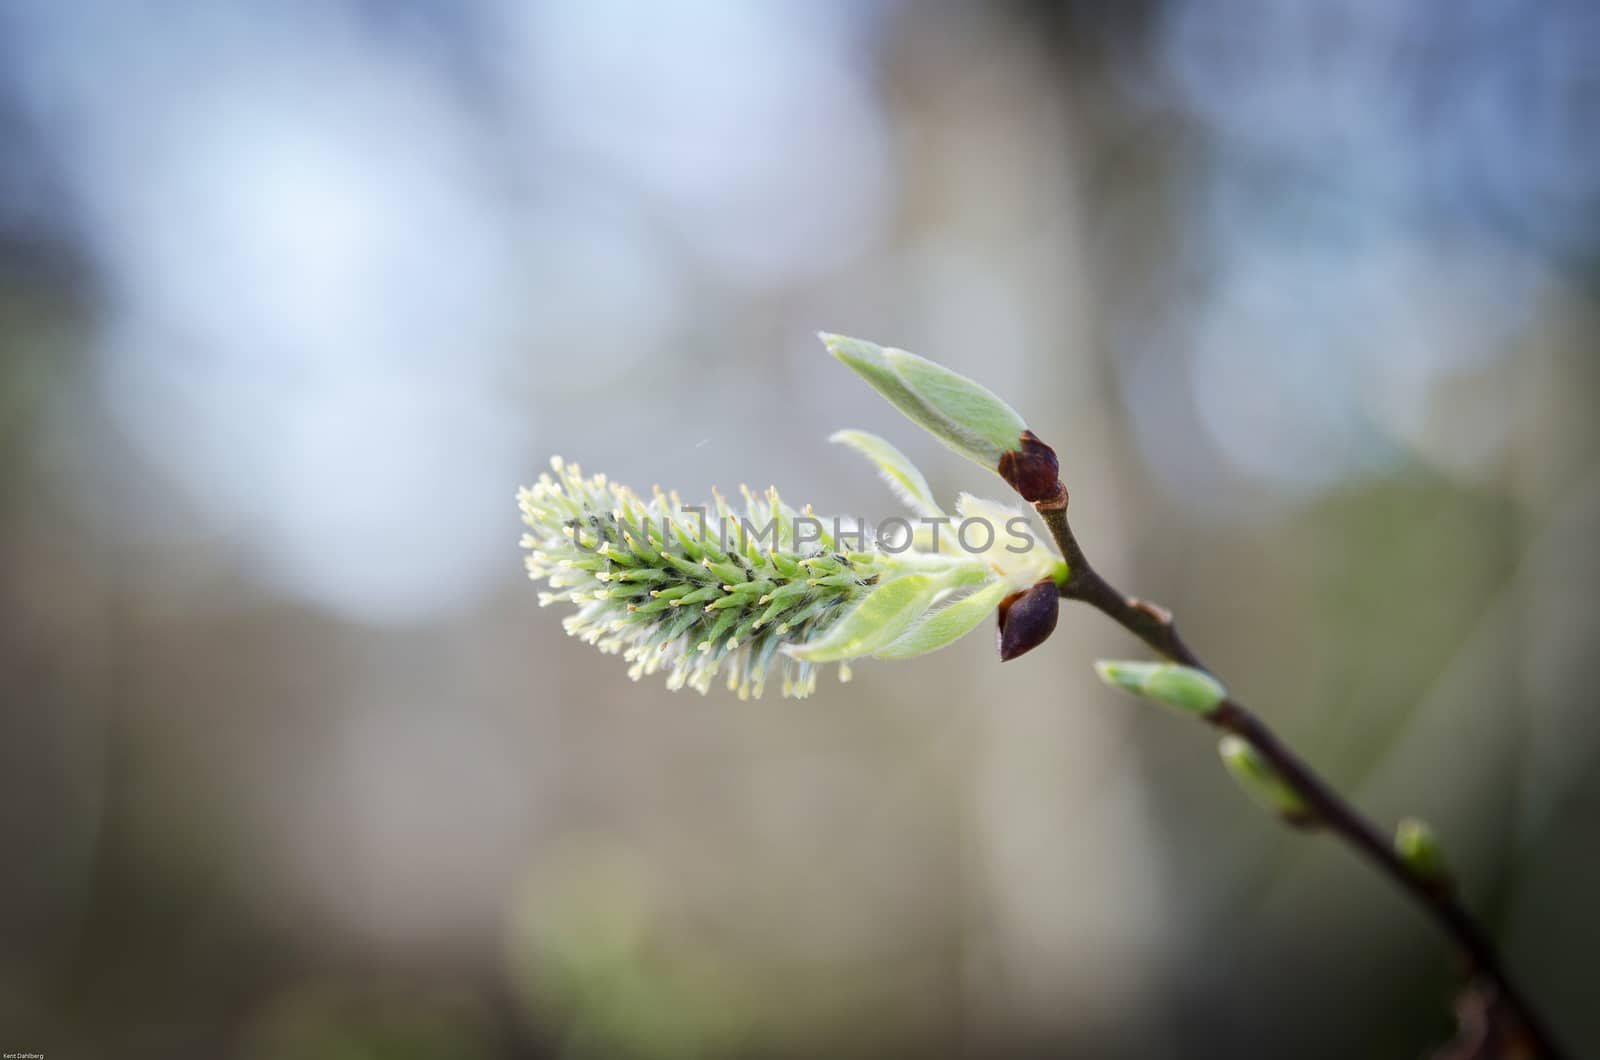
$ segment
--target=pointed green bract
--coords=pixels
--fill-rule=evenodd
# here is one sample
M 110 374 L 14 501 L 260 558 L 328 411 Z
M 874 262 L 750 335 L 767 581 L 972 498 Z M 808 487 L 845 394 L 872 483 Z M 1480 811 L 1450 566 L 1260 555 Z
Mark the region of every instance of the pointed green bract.
M 1018 448 L 1026 423 L 1013 409 L 989 390 L 970 379 L 913 353 L 839 335 L 820 333 L 825 345 L 835 357 L 851 368 L 910 419 L 934 435 L 953 450 L 996 472 L 1003 454 Z
M 1172 663 L 1100 660 L 1095 663 L 1096 672 L 1108 684 L 1186 713 L 1204 715 L 1215 709 L 1227 696 L 1227 690 L 1214 678 L 1200 670 Z
M 917 514 L 936 518 L 944 516 L 944 512 L 935 500 L 926 479 L 911 461 L 887 440 L 869 432 L 858 430 L 840 430 L 830 437 L 829 441 L 847 445 L 877 465 L 882 478 L 895 494 Z
M 876 658 L 891 660 L 907 659 L 932 652 L 955 641 L 992 616 L 1001 600 L 1015 589 L 1011 584 L 997 581 L 931 614 L 885 647 L 873 653 Z

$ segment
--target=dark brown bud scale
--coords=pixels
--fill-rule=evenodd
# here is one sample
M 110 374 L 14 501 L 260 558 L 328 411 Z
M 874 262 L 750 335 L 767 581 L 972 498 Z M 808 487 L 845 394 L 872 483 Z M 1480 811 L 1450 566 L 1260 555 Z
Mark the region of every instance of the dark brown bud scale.
M 1059 609 L 1059 588 L 1053 579 L 1047 578 L 1038 582 L 1027 590 L 1007 597 L 998 607 L 998 648 L 1002 661 L 1008 661 L 1025 653 L 1047 640 L 1056 626 Z
M 1009 610 L 1012 604 L 1026 594 L 1023 589 L 1005 596 L 997 606 L 997 619 L 1000 627 L 1003 631 Z
M 1031 503 L 1054 500 L 1059 492 L 1059 462 L 1054 450 L 1026 428 L 1019 438 L 1019 448 L 1002 454 L 997 469 L 998 473 L 1018 494 Z

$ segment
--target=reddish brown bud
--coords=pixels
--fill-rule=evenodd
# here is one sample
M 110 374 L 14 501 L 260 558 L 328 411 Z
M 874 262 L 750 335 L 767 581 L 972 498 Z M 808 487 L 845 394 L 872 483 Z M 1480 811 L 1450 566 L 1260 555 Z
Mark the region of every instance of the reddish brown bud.
M 1054 500 L 1060 491 L 1058 459 L 1053 449 L 1041 441 L 1029 430 L 1024 429 L 1019 440 L 1019 448 L 1002 454 L 997 469 L 1001 477 L 1026 500 L 1032 503 Z
M 1001 602 L 997 611 L 999 627 L 998 645 L 1001 661 L 1008 661 L 1025 653 L 1048 639 L 1056 625 L 1059 608 L 1059 589 L 1054 579 L 1045 578 L 1025 591 L 1013 594 Z

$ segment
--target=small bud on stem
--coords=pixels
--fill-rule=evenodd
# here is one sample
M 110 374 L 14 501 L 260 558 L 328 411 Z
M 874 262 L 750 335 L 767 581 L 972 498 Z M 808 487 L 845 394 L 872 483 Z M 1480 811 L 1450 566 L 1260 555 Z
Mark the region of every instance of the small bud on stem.
M 1419 818 L 1409 817 L 1401 820 L 1397 825 L 1394 843 L 1396 852 L 1409 868 L 1435 889 L 1448 890 L 1452 887 L 1452 882 L 1438 838 L 1429 824 Z
M 1315 816 L 1300 795 L 1285 782 L 1258 751 L 1241 737 L 1228 735 L 1219 740 L 1218 750 L 1225 767 L 1237 783 L 1254 799 L 1267 808 L 1276 812 L 1288 823 L 1303 828 L 1312 826 L 1315 822 Z
M 1031 503 L 1053 502 L 1061 491 L 1059 479 L 1059 462 L 1054 450 L 1026 428 L 1020 435 L 1018 447 L 1001 455 L 996 471 L 1018 494 Z
M 1215 710 L 1227 697 L 1227 690 L 1214 678 L 1199 669 L 1165 662 L 1118 661 L 1102 660 L 1095 663 L 1096 672 L 1108 684 L 1185 713 L 1204 716 Z
M 1025 591 L 1009 596 L 1000 603 L 997 613 L 998 621 L 998 649 L 1002 661 L 1009 661 L 1031 650 L 1049 638 L 1056 626 L 1059 609 L 1059 590 L 1053 578 L 1044 578 Z

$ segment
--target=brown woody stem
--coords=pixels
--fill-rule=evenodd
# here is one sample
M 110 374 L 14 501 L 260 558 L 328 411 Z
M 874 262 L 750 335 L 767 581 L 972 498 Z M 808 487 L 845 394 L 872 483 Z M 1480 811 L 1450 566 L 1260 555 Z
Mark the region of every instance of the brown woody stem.
M 1527 1043 L 1538 1056 L 1556 1058 L 1562 1055 L 1545 1025 L 1510 978 L 1488 935 L 1450 890 L 1416 872 L 1398 856 L 1385 836 L 1252 712 L 1228 698 L 1204 718 L 1215 727 L 1246 740 L 1309 807 L 1314 823 L 1346 842 L 1417 902 L 1453 941 L 1470 962 L 1473 972 L 1492 988 L 1500 1003 L 1516 1017 Z M 1123 595 L 1094 570 L 1073 534 L 1067 519 L 1067 492 L 1062 486 L 1054 500 L 1035 503 L 1070 570 L 1060 589 L 1061 597 L 1086 603 L 1099 610 L 1165 658 L 1200 670 L 1211 671 L 1180 638 L 1170 612 L 1155 605 Z

